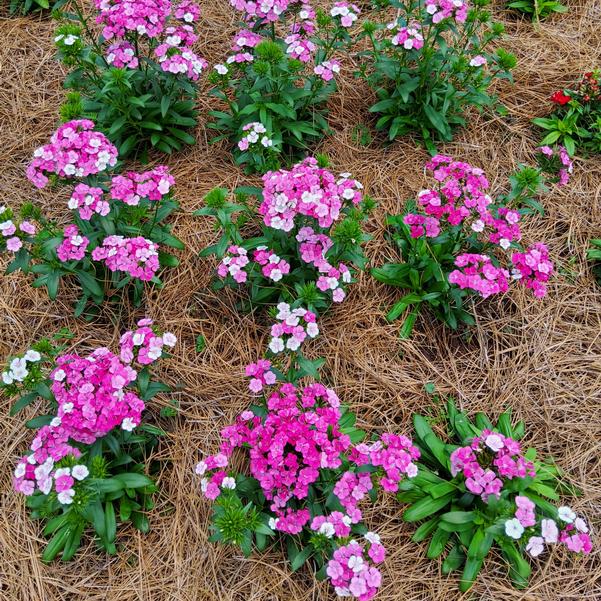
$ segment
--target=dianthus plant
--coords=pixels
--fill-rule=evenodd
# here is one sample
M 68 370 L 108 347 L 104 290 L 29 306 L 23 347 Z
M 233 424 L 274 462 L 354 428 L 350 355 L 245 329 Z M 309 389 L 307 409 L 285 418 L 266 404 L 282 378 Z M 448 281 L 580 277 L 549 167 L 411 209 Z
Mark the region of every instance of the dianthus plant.
M 532 121 L 547 133 L 540 144 L 547 145 L 557 143 L 564 145 L 570 155 L 574 155 L 577 151 L 584 153 L 601 153 L 601 69 L 596 69 L 584 74 L 579 82 L 572 88 L 561 89 L 554 92 L 550 99 L 556 106 L 555 110 L 551 116 L 543 118 L 537 118 Z
M 199 6 L 189 0 L 177 3 L 170 0 L 94 0 L 95 11 L 92 17 L 75 1 L 69 2 L 69 12 L 60 12 L 62 22 L 56 31 L 55 40 L 59 58 L 71 71 L 64 85 L 73 91 L 61 111 L 64 120 L 83 117 L 92 119 L 118 148 L 121 157 L 134 153 L 144 157 L 150 147 L 169 153 L 195 141 L 187 130 L 196 124 L 195 100 L 197 92 L 196 83 L 207 63 L 192 50 L 197 38 L 195 26 L 200 14 Z
M 160 332 L 149 318 L 138 322 L 136 329 L 122 335 L 117 355 L 107 348 L 97 348 L 87 355 L 80 355 L 44 339 L 24 353 L 11 358 L 1 376 L 0 389 L 7 397 L 20 396 L 12 408 L 11 415 L 41 398 L 48 404 L 48 413 L 28 421 L 26 426 L 35 429 L 35 436 L 27 453 L 18 461 L 13 478 L 14 489 L 25 496 L 33 518 L 45 520 L 44 536 L 52 536 L 42 556 L 43 560 L 51 562 L 60 552 L 64 561 L 74 556 L 88 527 L 94 531 L 98 544 L 109 553 L 115 553 L 116 525 L 130 521 L 139 530 L 146 532 L 150 526 L 145 513 L 153 507 L 152 495 L 157 488 L 149 475 L 146 458 L 163 430 L 141 420 L 146 403 L 158 393 L 169 391 L 169 386 L 151 379 L 150 366 L 169 351 L 177 343 L 174 334 Z
M 356 21 L 359 8 L 346 2 L 336 2 L 328 13 L 321 10 L 315 11 L 308 2 L 289 0 L 229 0 L 233 7 L 241 13 L 240 29 L 233 39 L 232 53 L 223 64 L 216 64 L 209 78 L 214 87 L 210 93 L 223 101 L 223 109 L 209 112 L 215 121 L 208 125 L 221 133 L 213 141 L 228 139 L 232 145 L 236 162 L 246 166 L 248 172 L 264 172 L 305 156 L 310 145 L 320 140 L 329 130 L 327 119 L 327 101 L 336 88 L 335 80 L 342 66 L 333 55 L 351 41 L 347 30 Z
M 433 174 L 436 185 L 419 192 L 416 203 L 411 203 L 406 214 L 388 217 L 390 236 L 401 254 L 402 263 L 388 263 L 372 271 L 375 278 L 387 284 L 400 287 L 410 291 L 392 307 L 387 316 L 389 320 L 396 320 L 410 308 L 400 333 L 404 338 L 409 336 L 421 308 L 428 307 L 437 318 L 453 329 L 461 324 L 473 325 L 474 319 L 465 302 L 474 297 L 487 298 L 507 291 L 512 280 L 531 290 L 537 299 L 546 295 L 546 283 L 555 271 L 545 244 L 537 243 L 525 249 L 520 245 L 522 217 L 535 211 L 542 212 L 542 205 L 533 197 L 544 188 L 543 168 L 522 167 L 510 178 L 511 190 L 506 194 L 499 194 L 494 200 L 488 193 L 489 183 L 482 169 L 437 154 L 425 167 Z M 565 184 L 571 171 L 571 162 L 564 149 L 545 148 L 540 149 L 547 170 L 550 166 L 559 170 L 553 178 Z
M 37 149 L 27 171 L 27 176 L 36 187 L 43 188 L 50 182 L 68 185 L 71 179 L 77 181 L 64 202 L 71 215 L 68 225 L 64 226 L 44 216 L 39 208 L 31 203 L 23 204 L 18 215 L 9 208 L 0 207 L 0 249 L 14 256 L 7 269 L 8 273 L 19 270 L 37 275 L 33 287 L 46 287 L 51 300 L 56 297 L 61 279 L 65 277 L 80 284 L 82 295 L 76 307 L 76 313 L 81 314 L 89 300 L 99 305 L 106 296 L 121 299 L 122 290 L 126 290 L 137 305 L 143 299 L 145 281 L 161 286 L 157 273 L 161 266 L 175 266 L 179 261 L 173 256 L 160 250 L 160 244 L 182 249 L 184 244 L 170 234 L 170 226 L 163 222 L 179 205 L 170 197 L 174 179 L 164 165 L 145 172 L 108 173 L 117 163 L 117 149 L 104 135 L 94 129 L 94 122 L 87 120 L 74 120 L 61 125 L 47 144 Z
M 277 542 L 285 547 L 293 572 L 309 561 L 317 571 L 317 578 L 328 578 L 338 595 L 366 601 L 374 597 L 381 582 L 381 575 L 377 566 L 385 559 L 385 549 L 376 533 L 370 532 L 362 520 L 361 507 L 368 497 L 375 503 L 379 488 L 394 493 L 403 479 L 416 477 L 419 452 L 406 436 L 387 433 L 364 443 L 365 433 L 355 427 L 355 416 L 344 407 L 333 390 L 314 380 L 299 380 L 308 374 L 294 365 L 285 373 L 281 363 L 277 367 L 267 360 L 263 359 L 247 367 L 251 390 L 260 396 L 250 408 L 239 415 L 234 424 L 223 429 L 221 446 L 216 454 L 204 457 L 196 467 L 202 493 L 214 503 L 211 540 L 239 546 L 248 557 L 254 548 L 261 551 Z
M 221 236 L 218 242 L 203 251 L 202 255 L 214 254 L 220 260 L 215 288 L 245 286 L 249 292 L 242 304 L 244 308 L 251 309 L 259 305 L 283 303 L 300 304 L 314 314 L 322 312 L 333 302 L 343 302 L 356 270 L 364 270 L 366 261 L 360 245 L 369 238 L 362 232 L 362 224 L 373 204 L 370 198 L 363 194 L 361 184 L 346 172 L 336 176 L 324 166 L 325 159 L 308 158 L 289 169 L 269 172 L 263 176 L 263 189 L 241 188 L 236 203 L 228 202 L 226 189 L 215 189 L 205 199 L 206 205 L 195 214 L 216 217 Z M 259 199 L 258 210 L 250 204 L 247 192 Z
M 427 556 L 433 560 L 446 553 L 441 569 L 445 574 L 464 568 L 459 586 L 462 591 L 468 590 L 475 581 L 486 557 L 492 548 L 498 549 L 508 564 L 511 577 L 516 586 L 522 588 L 527 585 L 531 570 L 527 556 L 535 558 L 554 546 L 561 545 L 576 553 L 588 554 L 592 547 L 587 523 L 568 506 L 557 506 L 561 494 L 571 492 L 561 481 L 558 468 L 550 462 L 537 461 L 534 448 L 524 451 L 519 441 L 524 433 L 524 422 L 512 426 L 509 411 L 501 414 L 495 427 L 483 413 L 477 414 L 473 422 L 448 399 L 446 412 L 447 432 L 440 437 L 435 434 L 427 419 L 419 415 L 414 416 L 416 443 L 421 453 L 417 478 L 401 482 L 398 500 L 411 505 L 402 515 L 407 522 L 422 522 L 412 538 L 416 543 L 429 539 Z
M 488 46 L 503 34 L 503 25 L 490 22 L 490 13 L 484 9 L 490 0 L 476 0 L 472 9 L 466 0 L 378 0 L 377 4 L 386 18 L 386 23 L 365 22 L 363 36 L 370 42 L 370 48 L 360 54 L 364 61 L 359 73 L 376 93 L 377 101 L 369 110 L 379 116 L 375 127 L 386 131 L 390 140 L 408 133 L 415 132 L 421 134 L 427 146 L 432 149 L 436 140 L 451 141 L 454 127 L 466 124 L 465 110 L 470 107 L 491 107 L 497 104 L 496 97 L 490 93 L 489 88 L 495 79 L 511 79 L 510 71 L 515 65 L 515 58 L 501 48 L 494 51 Z

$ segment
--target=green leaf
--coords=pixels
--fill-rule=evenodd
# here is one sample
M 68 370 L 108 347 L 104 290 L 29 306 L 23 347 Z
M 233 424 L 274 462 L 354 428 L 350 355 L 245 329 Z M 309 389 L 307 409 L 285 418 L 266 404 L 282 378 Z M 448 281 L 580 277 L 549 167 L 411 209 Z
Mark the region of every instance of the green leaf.
M 106 539 L 110 542 L 114 542 L 116 535 L 116 519 L 114 507 L 112 501 L 107 501 L 105 505 L 105 525 Z
M 420 525 L 415 532 L 412 537 L 412 542 L 420 542 L 426 539 L 437 528 L 439 521 L 439 517 L 434 517 Z
M 451 550 L 443 562 L 442 567 L 442 571 L 445 575 L 459 569 L 465 562 L 466 556 L 460 544 L 456 544 Z
M 133 472 L 128 473 L 122 473 L 114 475 L 113 479 L 118 481 L 126 488 L 132 489 L 145 487 L 154 484 L 153 480 L 146 476 L 145 475 Z
M 438 528 L 433 535 L 427 550 L 427 557 L 430 559 L 434 559 L 440 556 L 444 551 L 446 545 L 450 537 L 451 533 Z
M 39 397 L 38 392 L 31 392 L 25 395 L 24 395 L 17 400 L 12 406 L 9 413 L 12 417 L 24 408 L 29 405 L 35 400 Z
M 429 104 L 425 104 L 423 108 L 426 115 L 431 124 L 444 136 L 442 137 L 447 137 L 449 133 L 449 126 L 447 122 L 441 114 Z
M 102 300 L 104 293 L 102 289 L 95 278 L 89 273 L 83 270 L 77 270 L 76 272 L 78 280 L 79 280 L 85 293 L 91 296 L 96 299 Z
M 171 100 L 169 96 L 162 96 L 160 108 L 161 106 L 161 112 L 162 118 L 166 116 L 169 109 L 170 103 Z
M 412 522 L 419 521 L 428 517 L 435 513 L 450 503 L 454 497 L 454 493 L 452 493 L 436 499 L 432 499 L 431 497 L 426 497 L 418 501 L 405 511 L 403 515 L 403 519 L 408 522 Z
M 71 531 L 69 527 L 65 526 L 56 533 L 49 542 L 42 555 L 42 561 L 49 562 L 53 560 L 66 544 Z
M 296 554 L 294 558 L 291 562 L 291 568 L 293 572 L 297 571 L 308 559 L 311 555 L 313 551 L 313 547 L 310 545 L 305 546 L 300 552 Z
M 65 562 L 71 560 L 79 548 L 81 541 L 81 539 L 85 525 L 86 524 L 82 521 L 74 528 L 72 530 L 65 544 L 61 559 Z

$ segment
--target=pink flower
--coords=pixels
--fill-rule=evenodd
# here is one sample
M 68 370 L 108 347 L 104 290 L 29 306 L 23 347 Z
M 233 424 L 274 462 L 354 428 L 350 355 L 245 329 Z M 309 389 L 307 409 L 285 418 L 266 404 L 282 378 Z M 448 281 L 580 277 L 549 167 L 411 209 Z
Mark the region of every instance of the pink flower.
M 17 252 L 23 245 L 21 240 L 17 237 L 12 237 L 6 240 L 6 246 L 7 250 L 14 252 Z

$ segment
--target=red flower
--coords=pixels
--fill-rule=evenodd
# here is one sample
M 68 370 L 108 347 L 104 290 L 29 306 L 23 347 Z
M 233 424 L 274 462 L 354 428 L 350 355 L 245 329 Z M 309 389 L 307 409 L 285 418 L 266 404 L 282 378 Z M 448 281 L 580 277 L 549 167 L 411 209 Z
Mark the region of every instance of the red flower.
M 556 103 L 560 105 L 564 105 L 568 103 L 571 99 L 570 95 L 565 95 L 562 90 L 558 90 L 551 96 L 551 100 Z

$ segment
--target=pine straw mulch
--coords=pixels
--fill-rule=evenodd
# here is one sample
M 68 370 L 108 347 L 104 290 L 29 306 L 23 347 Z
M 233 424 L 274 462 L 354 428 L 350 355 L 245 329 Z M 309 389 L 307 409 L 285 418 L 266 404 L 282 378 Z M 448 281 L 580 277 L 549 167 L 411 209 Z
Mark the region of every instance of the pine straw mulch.
M 220 429 L 249 404 L 242 366 L 258 357 L 267 343 L 266 319 L 235 312 L 232 294 L 215 294 L 208 289 L 214 263 L 197 258 L 197 251 L 216 239 L 210 220 L 192 217 L 204 194 L 216 186 L 235 186 L 246 180 L 224 147 L 207 145 L 207 132 L 200 126 L 197 145 L 167 160 L 177 180 L 177 196 L 183 208 L 176 218 L 175 233 L 187 244 L 180 267 L 168 274 L 164 290 L 151 293 L 145 308 L 106 307 L 92 324 L 72 318 L 72 293 L 66 290 L 54 304 L 20 274 L 0 279 L 0 357 L 24 350 L 34 341 L 65 326 L 77 333 L 71 344 L 83 352 L 97 345 L 116 346 L 120 332 L 146 314 L 180 338 L 174 358 L 163 363 L 161 376 L 179 389 L 174 395 L 181 407 L 178 419 L 160 422 L 169 432 L 155 458 L 165 460 L 148 536 L 127 528 L 118 529 L 119 554 L 108 558 L 89 540 L 71 563 L 43 565 L 39 559 L 43 543 L 40 525 L 29 520 L 22 498 L 11 490 L 11 470 L 32 436 L 23 426 L 24 416 L 8 417 L 9 399 L 0 401 L 1 429 L 0 599 L 4 601 L 106 600 L 115 601 L 314 601 L 334 598 L 326 583 L 316 583 L 307 569 L 292 575 L 280 549 L 244 559 L 238 551 L 209 544 L 207 535 L 210 505 L 201 498 L 193 466 L 201 455 L 216 451 Z M 601 159 L 577 160 L 575 176 L 565 189 L 554 189 L 544 200 L 547 215 L 530 219 L 525 226 L 526 241 L 546 240 L 560 271 L 542 303 L 517 288 L 501 299 L 480 303 L 477 326 L 467 335 L 452 333 L 425 316 L 419 318 L 411 341 L 399 341 L 396 325 L 385 323 L 382 310 L 402 295 L 363 275 L 346 302 L 322 319 L 322 335 L 313 343 L 312 352 L 327 359 L 325 375 L 367 430 L 408 432 L 413 411 L 435 411 L 422 389 L 426 382 L 434 382 L 440 394 L 453 394 L 468 411 L 484 410 L 495 416 L 508 407 L 527 423 L 527 440 L 543 455 L 552 455 L 583 494 L 573 504 L 599 531 L 601 499 L 601 292 L 595 285 L 584 257 L 588 239 L 601 235 Z M 470 118 L 470 126 L 440 151 L 484 167 L 496 191 L 507 184 L 506 176 L 519 163 L 531 160 L 539 134 L 530 127 L 530 119 L 549 110 L 548 95 L 600 61 L 601 53 L 601 10 L 597 0 L 567 0 L 569 14 L 554 17 L 538 29 L 502 11 L 500 0 L 494 10 L 508 25 L 507 48 L 519 55 L 515 86 L 499 85 L 499 93 L 509 109 L 509 118 Z M 601 599 L 600 538 L 594 533 L 595 551 L 588 558 L 572 558 L 559 550 L 534 562 L 534 575 L 527 592 L 511 588 L 502 561 L 492 553 L 471 594 L 458 594 L 456 577 L 441 576 L 439 563 L 425 559 L 426 545 L 409 541 L 415 527 L 402 523 L 400 505 L 387 496 L 366 512 L 368 525 L 380 533 L 388 550 L 379 600 L 449 600 L 454 599 L 576 601 Z M 15 206 L 32 199 L 51 214 L 64 215 L 64 193 L 34 190 L 23 174 L 33 149 L 46 141 L 56 125 L 64 74 L 52 59 L 52 22 L 35 17 L 0 19 L 0 136 L 1 202 Z M 376 265 L 391 256 L 383 237 L 384 213 L 396 211 L 427 182 L 422 168 L 428 154 L 408 137 L 385 149 L 377 139 L 366 147 L 354 141 L 353 126 L 368 119 L 369 91 L 354 81 L 348 67 L 332 106 L 333 135 L 319 150 L 328 154 L 335 169 L 352 172 L 380 204 L 369 226 L 373 239 L 366 250 Z M 199 50 L 212 63 L 222 60 L 236 23 L 226 1 L 205 3 Z M 195 338 L 202 333 L 208 345 L 200 355 L 195 352 Z M 156 416 L 165 399 L 153 402 L 151 410 Z M 208 100 L 201 94 L 200 111 L 206 115 Z

